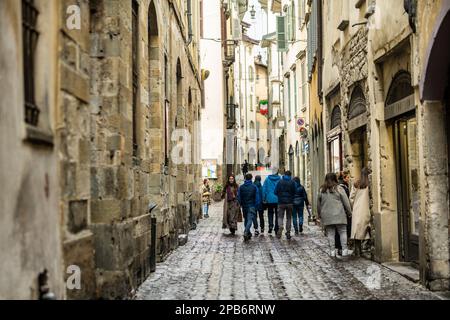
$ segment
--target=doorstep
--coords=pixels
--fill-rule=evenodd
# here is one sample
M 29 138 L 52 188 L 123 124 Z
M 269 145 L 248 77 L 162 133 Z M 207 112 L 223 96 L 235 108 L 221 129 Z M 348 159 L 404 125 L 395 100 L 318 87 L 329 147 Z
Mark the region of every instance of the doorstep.
M 413 267 L 411 263 L 403 262 L 389 262 L 387 263 L 382 263 L 382 265 L 391 270 L 398 273 L 413 282 L 418 283 L 420 280 L 420 274 L 418 269 Z

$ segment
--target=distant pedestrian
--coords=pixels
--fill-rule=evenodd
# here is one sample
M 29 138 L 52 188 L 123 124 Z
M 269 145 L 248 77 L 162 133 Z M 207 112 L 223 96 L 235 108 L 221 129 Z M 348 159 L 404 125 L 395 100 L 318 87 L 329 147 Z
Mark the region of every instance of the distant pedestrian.
M 256 209 L 257 209 L 257 215 L 254 222 L 255 234 L 257 237 L 259 234 L 259 230 L 258 232 L 259 227 L 262 234 L 264 234 L 265 229 L 264 208 L 262 201 L 261 201 Z M 256 176 L 255 179 L 254 185 L 257 187 L 260 199 L 264 198 L 263 197 L 263 188 L 261 183 L 262 179 L 261 176 Z M 258 223 L 258 216 L 259 218 L 259 226 Z
M 274 230 L 276 234 L 279 228 L 278 223 L 278 198 L 275 194 L 275 189 L 281 178 L 278 174 L 278 169 L 274 168 L 271 175 L 266 178 L 263 187 L 263 205 L 267 207 L 268 211 L 268 219 L 269 229 L 268 231 L 270 235 Z
M 343 249 L 342 256 L 347 256 L 351 254 L 347 246 L 347 215 L 351 215 L 351 209 L 349 200 L 343 188 L 339 186 L 336 174 L 334 173 L 330 173 L 326 175 L 325 182 L 321 188 L 318 195 L 317 204 L 318 215 L 320 220 L 326 231 L 330 247 L 330 256 L 336 257 L 335 242 L 335 236 L 336 230 L 338 231 Z
M 242 172 L 244 177 L 246 176 L 249 171 L 249 164 L 246 159 L 242 167 Z
M 251 228 L 253 223 L 256 216 L 256 209 L 259 205 L 261 201 L 257 187 L 252 182 L 253 177 L 250 173 L 245 176 L 245 181 L 243 185 L 239 188 L 238 193 L 238 200 L 241 207 L 243 211 L 245 226 L 244 237 L 244 241 L 250 240 L 252 236 L 251 232 Z
M 361 172 L 361 178 L 354 185 L 351 192 L 350 199 L 353 209 L 352 219 L 351 238 L 355 243 L 355 255 L 360 256 L 362 252 L 362 241 L 370 239 L 370 217 L 371 219 L 370 210 L 369 185 L 369 171 L 367 168 L 363 168 Z
M 286 224 L 285 226 L 287 239 L 291 239 L 291 235 L 292 221 L 294 198 L 296 190 L 295 182 L 292 179 L 292 175 L 290 171 L 286 171 L 280 182 L 277 185 L 275 189 L 275 194 L 278 198 L 278 222 L 279 228 L 277 234 L 277 238 L 281 238 L 284 227 L 284 218 L 286 215 Z
M 349 177 L 344 172 L 340 172 L 339 176 L 338 177 L 338 183 L 344 190 L 347 196 L 350 198 L 349 183 L 348 184 Z M 337 252 L 337 255 L 342 255 L 342 246 L 340 241 L 340 237 L 338 232 L 336 232 L 335 239 L 336 248 Z M 351 237 L 351 224 L 352 219 L 351 216 L 347 216 L 347 236 L 349 240 Z
M 223 229 L 229 229 L 233 236 L 237 230 L 238 226 L 238 222 L 241 211 L 238 200 L 238 191 L 239 187 L 235 180 L 235 176 L 231 175 L 228 179 L 227 183 L 223 191 L 222 198 L 226 199 L 224 202 L 223 225 Z
M 293 179 L 295 186 L 295 192 L 293 206 L 293 221 L 295 233 L 297 236 L 299 233 L 303 233 L 304 216 L 304 212 L 305 204 L 308 208 L 310 204 L 308 198 L 307 193 L 298 176 Z
M 203 214 L 204 218 L 209 218 L 209 208 L 211 204 L 211 194 L 212 196 L 211 190 L 208 179 L 204 179 L 202 189 L 202 198 L 203 210 Z

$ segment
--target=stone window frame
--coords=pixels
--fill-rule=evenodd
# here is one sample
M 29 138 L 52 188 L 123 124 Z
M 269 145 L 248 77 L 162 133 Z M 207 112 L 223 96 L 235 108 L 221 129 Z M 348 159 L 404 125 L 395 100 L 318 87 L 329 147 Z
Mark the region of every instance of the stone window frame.
M 399 70 L 394 76 L 391 82 L 386 98 L 385 107 L 399 101 L 413 94 L 414 94 L 414 89 L 412 85 L 412 77 L 409 71 L 403 70 Z

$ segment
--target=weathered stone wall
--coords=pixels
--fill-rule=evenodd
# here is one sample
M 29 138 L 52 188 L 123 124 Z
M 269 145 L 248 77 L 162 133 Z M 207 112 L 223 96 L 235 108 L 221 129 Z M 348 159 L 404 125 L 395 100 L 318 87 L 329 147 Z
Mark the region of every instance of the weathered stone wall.
M 63 280 L 63 256 L 60 226 L 62 220 L 59 213 L 58 202 L 59 197 L 57 163 L 58 151 L 55 147 L 55 124 L 53 120 L 57 113 L 57 93 L 55 89 L 58 84 L 57 72 L 58 66 L 58 1 L 34 1 L 40 13 L 39 18 L 42 22 L 39 26 L 40 35 L 36 47 L 35 88 L 35 103 L 41 111 L 37 126 L 32 127 L 25 123 L 24 78 L 22 31 L 21 1 L 11 0 L 0 1 L 0 188 L 0 299 L 39 299 L 38 276 L 47 269 L 49 290 L 59 299 L 65 298 L 65 290 Z
M 59 36 L 59 79 L 60 87 L 56 125 L 56 138 L 59 157 L 58 165 L 61 215 L 63 219 L 62 227 L 63 233 L 64 263 L 65 271 L 70 266 L 77 266 L 81 272 L 81 289 L 70 290 L 66 288 L 66 295 L 68 299 L 81 299 L 94 296 L 96 286 L 94 268 L 94 240 L 93 235 L 89 228 L 91 222 L 90 207 L 91 201 L 90 156 L 91 149 L 90 110 L 90 102 L 89 83 L 91 73 L 90 56 L 89 19 L 89 2 L 86 0 L 75 3 L 80 6 L 81 30 L 67 28 L 67 7 L 75 2 L 66 0 L 61 2 L 59 9 L 59 19 L 58 24 L 61 29 Z M 72 275 L 71 273 L 65 273 L 65 279 Z

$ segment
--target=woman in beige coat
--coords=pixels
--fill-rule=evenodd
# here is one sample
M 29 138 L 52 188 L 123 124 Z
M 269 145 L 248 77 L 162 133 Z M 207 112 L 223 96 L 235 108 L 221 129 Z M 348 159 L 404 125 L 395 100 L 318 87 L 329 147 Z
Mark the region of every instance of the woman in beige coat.
M 352 218 L 351 239 L 353 239 L 355 243 L 355 255 L 360 256 L 362 250 L 361 245 L 364 240 L 370 239 L 370 221 L 371 217 L 370 210 L 369 185 L 369 169 L 363 168 L 361 174 L 361 179 L 355 183 L 352 189 L 350 197 L 350 201 L 353 209 Z

